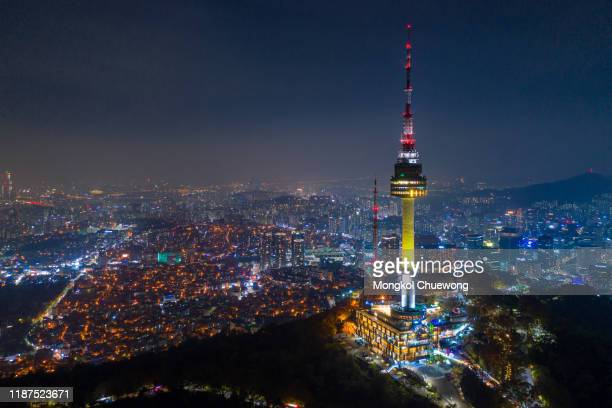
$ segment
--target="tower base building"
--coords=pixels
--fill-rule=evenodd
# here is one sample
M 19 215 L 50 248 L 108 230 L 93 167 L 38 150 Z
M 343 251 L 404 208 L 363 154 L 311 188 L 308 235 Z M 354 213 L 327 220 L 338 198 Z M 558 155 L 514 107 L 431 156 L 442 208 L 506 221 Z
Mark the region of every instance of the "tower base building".
M 386 359 L 399 365 L 432 357 L 435 350 L 450 342 L 467 327 L 467 315 L 460 309 L 447 313 L 442 312 L 438 306 L 427 307 L 423 305 L 418 305 L 413 308 L 406 308 L 399 305 L 374 305 L 369 309 L 361 309 L 357 311 L 357 335 L 364 339 L 372 351 Z

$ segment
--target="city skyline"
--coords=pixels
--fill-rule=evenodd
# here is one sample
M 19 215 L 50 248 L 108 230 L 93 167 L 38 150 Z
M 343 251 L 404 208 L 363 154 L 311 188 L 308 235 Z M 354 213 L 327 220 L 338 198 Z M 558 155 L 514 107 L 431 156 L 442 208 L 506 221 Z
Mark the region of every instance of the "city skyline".
M 39 183 L 124 183 L 148 178 L 195 185 L 256 180 L 280 181 L 382 176 L 401 136 L 401 102 L 403 25 L 408 19 L 417 29 L 418 57 L 413 74 L 419 85 L 414 94 L 419 120 L 415 131 L 423 158 L 436 158 L 425 173 L 430 180 L 448 180 L 460 174 L 470 180 L 515 185 L 566 178 L 588 170 L 610 175 L 609 107 L 611 30 L 605 23 L 612 13 L 611 5 L 595 1 L 577 5 L 570 2 L 528 6 L 519 2 L 496 7 L 481 3 L 468 6 L 385 3 L 373 10 L 364 3 L 313 3 L 291 6 L 275 2 L 216 4 L 187 3 L 169 10 L 162 3 L 88 5 L 3 2 L 3 91 L 7 102 L 0 111 L 0 132 L 4 135 L 0 158 L 0 169 L 13 171 L 17 187 Z
M 343 407 L 481 408 L 607 406 L 612 363 L 609 320 L 612 304 L 612 174 L 610 129 L 612 38 L 612 5 L 602 1 L 508 2 L 294 2 L 279 0 L 79 2 L 72 0 L 49 1 L 0 2 L 0 91 L 5 102 L 0 109 L 0 186 L 0 401 L 73 406 L 190 406 L 292 408 Z

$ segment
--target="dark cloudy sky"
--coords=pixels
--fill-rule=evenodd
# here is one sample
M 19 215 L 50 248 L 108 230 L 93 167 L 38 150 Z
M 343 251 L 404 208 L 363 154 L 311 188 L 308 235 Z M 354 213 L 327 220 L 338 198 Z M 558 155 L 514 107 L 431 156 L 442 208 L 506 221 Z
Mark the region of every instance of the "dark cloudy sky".
M 545 180 L 575 175 L 590 167 L 602 173 L 612 174 L 612 4 L 608 1 L 323 1 L 229 0 L 207 1 L 1 1 L 0 6 L 0 169 L 12 169 L 19 184 L 68 181 L 117 182 L 151 177 L 195 184 L 241 180 L 340 178 L 391 174 L 401 128 L 404 24 L 409 20 L 414 25 L 414 105 L 417 146 L 424 159 L 425 173 L 432 179 L 449 179 L 458 175 L 495 182 L 520 183 L 527 180 Z

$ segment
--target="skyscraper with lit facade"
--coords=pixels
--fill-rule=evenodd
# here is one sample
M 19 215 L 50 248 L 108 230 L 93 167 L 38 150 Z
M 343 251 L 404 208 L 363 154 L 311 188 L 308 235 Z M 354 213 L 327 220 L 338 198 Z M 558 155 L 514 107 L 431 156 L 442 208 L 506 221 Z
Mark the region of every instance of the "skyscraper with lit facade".
M 262 270 L 266 270 L 271 267 L 272 262 L 273 250 L 273 241 L 274 241 L 272 232 L 266 232 L 261 236 L 260 255 L 261 259 L 260 266 Z
M 304 233 L 300 231 L 293 231 L 291 237 L 291 263 L 293 267 L 303 267 L 305 263 L 304 238 Z
M 5 171 L 2 175 L 2 179 L 0 183 L 0 199 L 8 201 L 12 201 L 14 199 L 13 186 L 12 173 L 9 171 Z

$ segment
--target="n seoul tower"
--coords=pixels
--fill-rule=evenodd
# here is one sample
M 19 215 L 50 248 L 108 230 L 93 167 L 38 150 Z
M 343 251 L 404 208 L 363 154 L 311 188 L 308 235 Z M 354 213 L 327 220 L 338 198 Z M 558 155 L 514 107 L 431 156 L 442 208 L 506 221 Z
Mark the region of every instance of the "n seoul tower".
M 408 38 L 405 46 L 406 50 L 406 59 L 405 63 L 406 83 L 404 90 L 406 96 L 406 100 L 403 115 L 403 129 L 400 141 L 401 145 L 394 168 L 394 174 L 391 178 L 390 187 L 390 195 L 401 198 L 402 206 L 402 229 L 401 256 L 409 261 L 414 261 L 414 205 L 415 199 L 426 196 L 426 179 L 422 174 L 422 166 L 415 146 L 416 142 L 414 136 L 412 106 L 412 93 L 413 89 L 411 83 L 412 53 L 412 45 L 410 39 L 411 24 L 407 24 L 406 28 L 408 32 Z M 414 287 L 409 291 L 403 289 L 401 293 L 401 307 L 415 309 L 415 291 Z M 410 278 L 406 275 L 402 275 L 402 282 L 409 282 Z

